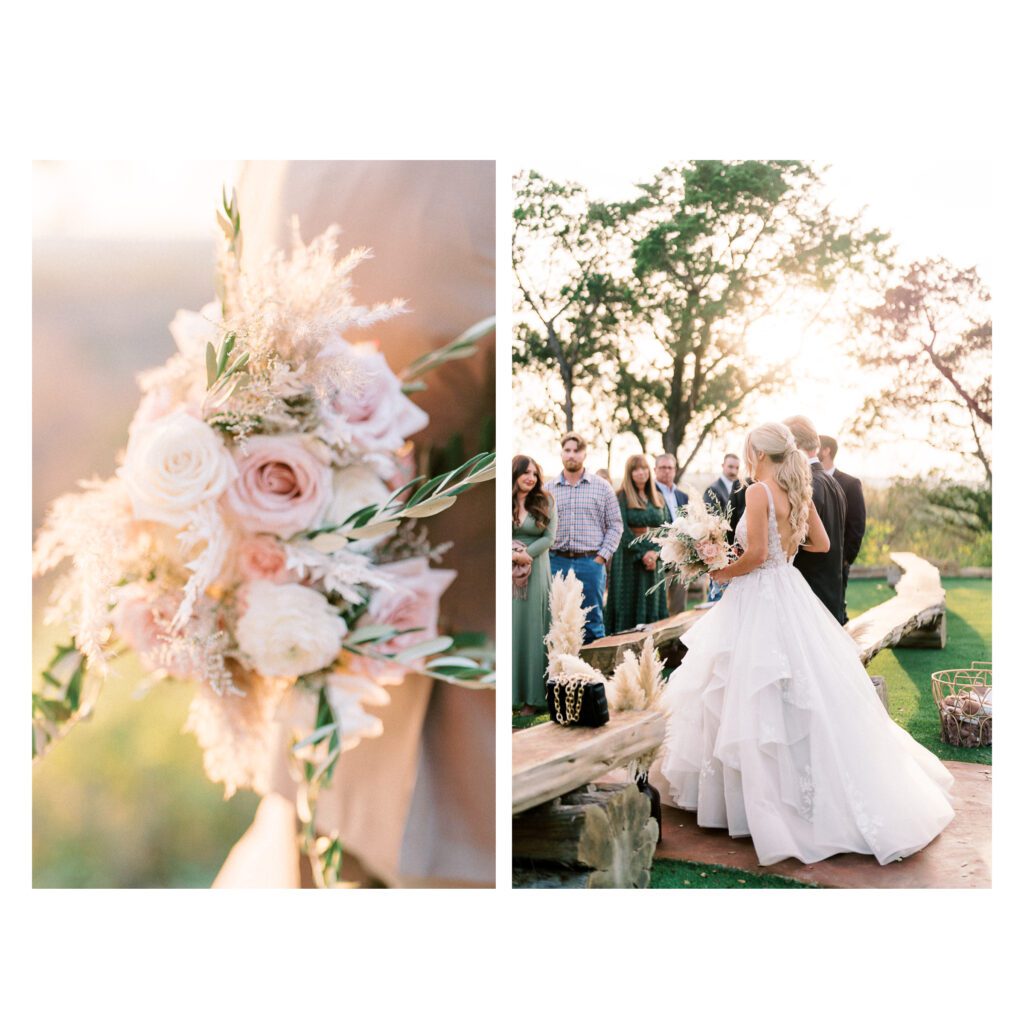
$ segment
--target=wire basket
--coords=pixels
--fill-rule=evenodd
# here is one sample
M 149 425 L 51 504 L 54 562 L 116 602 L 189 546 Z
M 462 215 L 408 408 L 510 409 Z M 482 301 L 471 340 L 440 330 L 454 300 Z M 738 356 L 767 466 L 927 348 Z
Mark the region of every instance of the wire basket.
M 940 716 L 942 741 L 948 744 L 961 747 L 979 747 L 992 745 L 992 667 L 990 662 L 975 662 L 968 668 L 940 670 L 932 674 L 932 694 Z

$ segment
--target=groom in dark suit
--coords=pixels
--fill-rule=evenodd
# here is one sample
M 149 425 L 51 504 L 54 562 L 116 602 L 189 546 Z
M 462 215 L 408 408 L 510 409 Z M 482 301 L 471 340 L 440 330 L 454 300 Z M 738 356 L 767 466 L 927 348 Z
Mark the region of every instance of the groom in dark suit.
M 834 459 L 839 447 L 836 439 L 825 435 L 819 435 L 820 444 L 819 457 L 822 467 L 840 486 L 846 498 L 847 511 L 845 524 L 843 550 L 844 625 L 848 620 L 846 613 L 845 599 L 850 567 L 856 561 L 866 529 L 866 508 L 862 485 L 860 479 L 834 468 Z
M 727 506 L 731 505 L 730 518 L 730 532 L 727 539 L 731 544 L 733 533 L 745 506 L 745 495 L 739 480 L 740 462 L 738 456 L 730 453 L 723 460 L 721 476 L 706 489 L 703 496 L 704 503 L 709 506 L 719 514 L 723 514 Z
M 840 486 L 825 470 L 818 458 L 820 439 L 811 421 L 804 416 L 795 416 L 783 421 L 793 433 L 797 445 L 811 462 L 813 501 L 829 538 L 830 548 L 827 553 L 798 552 L 793 564 L 803 575 L 814 592 L 841 625 L 845 622 L 843 555 L 843 544 L 846 515 L 846 499 Z

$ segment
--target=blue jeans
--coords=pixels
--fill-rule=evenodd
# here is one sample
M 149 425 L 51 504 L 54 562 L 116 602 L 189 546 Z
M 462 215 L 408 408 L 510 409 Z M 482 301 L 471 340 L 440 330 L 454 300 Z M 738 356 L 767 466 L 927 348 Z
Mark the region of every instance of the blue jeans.
M 605 567 L 593 559 L 579 558 L 571 559 L 550 555 L 550 566 L 552 575 L 559 573 L 565 574 L 571 570 L 582 584 L 583 588 L 584 607 L 588 608 L 584 634 L 585 643 L 604 637 L 603 607 L 605 580 Z

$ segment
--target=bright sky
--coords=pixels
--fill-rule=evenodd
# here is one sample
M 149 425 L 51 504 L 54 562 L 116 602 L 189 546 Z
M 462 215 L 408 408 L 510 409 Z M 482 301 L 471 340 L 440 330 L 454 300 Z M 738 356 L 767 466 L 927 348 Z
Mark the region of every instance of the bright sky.
M 899 257 L 907 260 L 941 255 L 962 266 L 977 266 L 984 281 L 992 279 L 991 213 L 988 204 L 994 169 L 982 162 L 879 159 L 873 161 L 836 159 L 825 176 L 826 194 L 840 212 L 852 213 L 866 207 L 865 222 L 890 232 L 899 247 Z M 962 473 L 963 464 L 921 441 L 907 440 L 915 432 L 911 423 L 886 443 L 859 448 L 854 441 L 844 446 L 843 426 L 854 414 L 871 384 L 843 356 L 840 339 L 817 325 L 805 330 L 802 318 L 767 317 L 751 329 L 750 346 L 753 353 L 773 360 L 796 355 L 794 388 L 751 406 L 757 420 L 780 419 L 799 412 L 809 416 L 821 432 L 838 436 L 842 449 L 838 465 L 868 480 L 935 470 Z M 658 168 L 678 158 L 670 156 L 638 163 L 609 163 L 604 154 L 601 160 L 539 160 L 525 165 L 551 178 L 581 182 L 596 199 L 625 199 L 633 194 L 633 182 L 650 177 Z M 521 409 L 516 409 L 516 448 L 536 457 L 547 474 L 560 470 L 557 447 L 547 430 L 532 425 Z M 697 474 L 717 471 L 725 450 L 740 451 L 743 432 L 733 432 L 710 442 L 689 467 Z M 612 472 L 617 480 L 627 456 L 641 449 L 632 436 L 621 436 L 612 443 Z M 604 464 L 605 451 L 591 453 L 591 469 Z
M 236 162 L 154 162 L 42 161 L 34 164 L 33 185 L 33 233 L 35 238 L 143 238 L 190 239 L 210 237 L 215 229 L 213 213 L 223 186 L 230 188 L 240 165 Z

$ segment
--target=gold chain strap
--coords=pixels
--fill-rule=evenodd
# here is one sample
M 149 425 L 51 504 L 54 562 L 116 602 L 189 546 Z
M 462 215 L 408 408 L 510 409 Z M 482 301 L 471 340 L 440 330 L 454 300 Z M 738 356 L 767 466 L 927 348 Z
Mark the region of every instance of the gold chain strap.
M 578 722 L 580 717 L 585 686 L 585 682 L 578 680 L 570 680 L 564 683 L 555 683 L 554 700 L 556 720 L 561 726 Z M 562 707 L 559 706 L 559 691 L 562 691 Z

